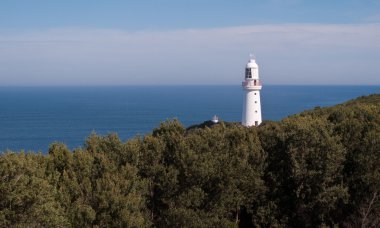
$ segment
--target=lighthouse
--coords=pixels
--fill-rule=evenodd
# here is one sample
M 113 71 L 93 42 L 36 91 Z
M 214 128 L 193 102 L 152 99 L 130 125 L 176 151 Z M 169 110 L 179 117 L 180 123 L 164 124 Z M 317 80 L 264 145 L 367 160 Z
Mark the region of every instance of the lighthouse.
M 251 57 L 245 68 L 245 78 L 242 84 L 243 89 L 245 93 L 244 96 L 243 108 L 242 119 L 242 125 L 249 127 L 250 126 L 257 126 L 261 124 L 262 120 L 261 110 L 260 91 L 262 87 L 261 82 L 259 78 L 259 68 L 254 57 L 251 54 Z

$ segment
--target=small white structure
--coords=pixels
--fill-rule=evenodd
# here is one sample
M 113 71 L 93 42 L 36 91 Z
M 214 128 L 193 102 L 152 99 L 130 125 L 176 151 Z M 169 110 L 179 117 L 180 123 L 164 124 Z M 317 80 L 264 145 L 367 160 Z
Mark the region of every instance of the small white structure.
M 219 120 L 218 116 L 214 115 L 211 120 L 214 124 L 218 123 L 219 121 Z
M 257 126 L 261 124 L 262 120 L 261 110 L 260 91 L 262 89 L 262 85 L 259 76 L 259 68 L 254 57 L 251 54 L 251 57 L 245 68 L 245 79 L 242 83 L 242 86 L 245 91 L 243 106 L 242 121 L 242 125 L 247 126 Z

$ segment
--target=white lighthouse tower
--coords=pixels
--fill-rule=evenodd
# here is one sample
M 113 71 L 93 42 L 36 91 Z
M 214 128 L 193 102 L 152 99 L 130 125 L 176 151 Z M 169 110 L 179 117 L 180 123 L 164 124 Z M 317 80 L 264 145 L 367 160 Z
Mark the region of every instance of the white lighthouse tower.
M 257 126 L 261 124 L 262 120 L 261 110 L 260 91 L 262 87 L 261 82 L 259 78 L 259 69 L 255 59 L 251 54 L 251 57 L 245 68 L 245 79 L 242 83 L 242 86 L 245 91 L 244 98 L 243 106 L 242 121 L 242 125 L 247 126 Z

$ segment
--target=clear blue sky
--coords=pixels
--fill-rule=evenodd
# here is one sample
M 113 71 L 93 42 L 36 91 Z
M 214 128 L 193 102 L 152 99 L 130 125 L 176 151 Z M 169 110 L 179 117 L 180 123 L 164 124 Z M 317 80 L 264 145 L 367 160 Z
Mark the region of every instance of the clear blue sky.
M 45 85 L 154 84 L 238 84 L 242 77 L 240 74 L 250 52 L 254 50 L 262 70 L 262 78 L 272 84 L 380 84 L 379 74 L 380 50 L 380 0 L 236 0 L 143 0 L 139 1 L 117 0 L 1 0 L 0 7 L 0 85 Z M 153 69 L 145 69 L 147 61 Z
M 371 21 L 380 22 L 380 6 L 380 0 L 255 0 L 160 0 L 143 0 L 139 1 L 131 0 L 66 0 L 62 1 L 48 0 L 2 0 L 0 10 L 0 28 L 19 29 L 37 29 L 63 27 L 108 28 L 113 28 L 133 30 L 150 29 L 214 28 L 219 27 L 275 23 L 322 23 L 326 24 L 337 23 L 359 23 Z

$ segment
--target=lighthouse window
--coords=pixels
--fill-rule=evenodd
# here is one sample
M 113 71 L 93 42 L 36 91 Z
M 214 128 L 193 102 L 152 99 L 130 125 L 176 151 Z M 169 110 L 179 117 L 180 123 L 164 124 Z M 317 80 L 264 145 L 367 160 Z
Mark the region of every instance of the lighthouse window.
M 246 68 L 246 78 L 252 78 L 251 69 L 250 68 Z
M 255 113 L 257 113 L 257 110 L 255 110 Z
M 257 101 L 254 102 L 257 103 Z
M 256 95 L 256 93 L 253 94 Z

